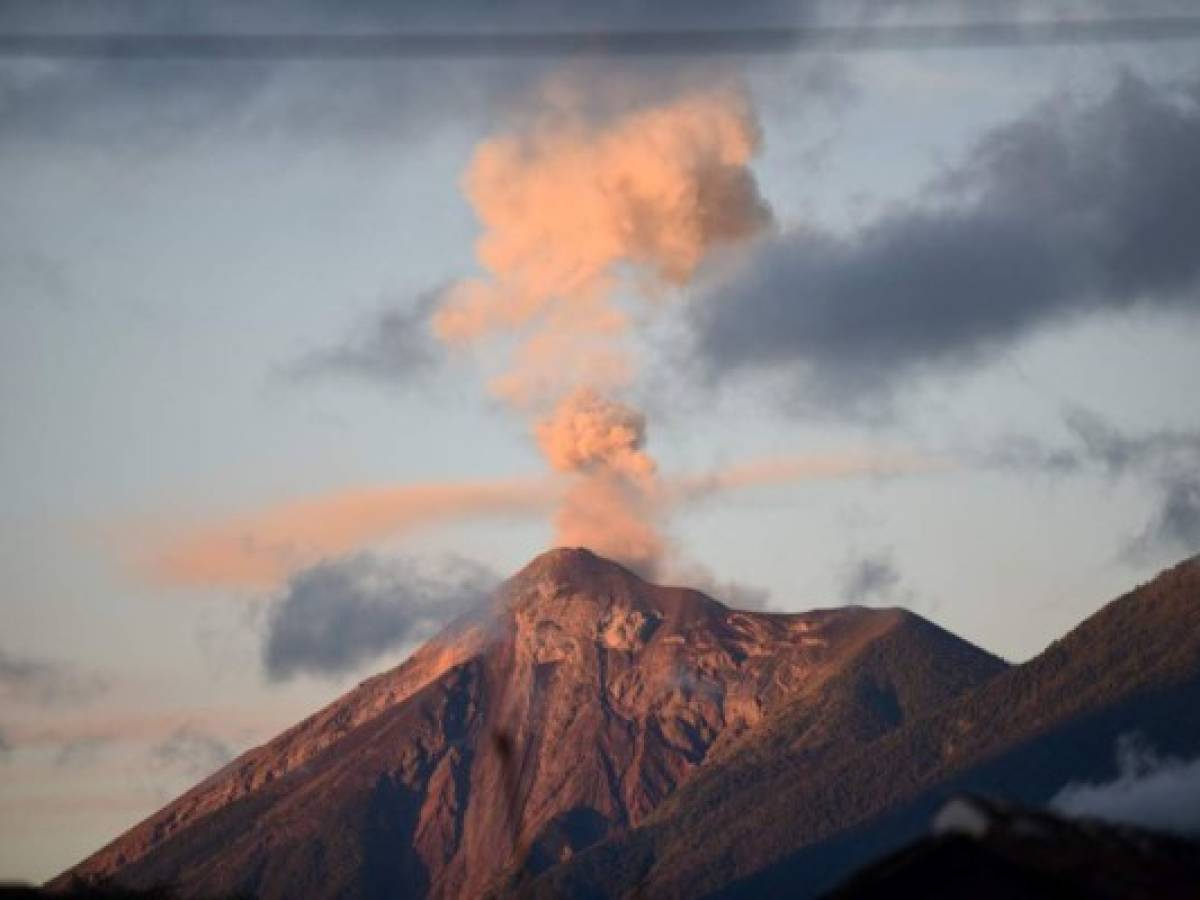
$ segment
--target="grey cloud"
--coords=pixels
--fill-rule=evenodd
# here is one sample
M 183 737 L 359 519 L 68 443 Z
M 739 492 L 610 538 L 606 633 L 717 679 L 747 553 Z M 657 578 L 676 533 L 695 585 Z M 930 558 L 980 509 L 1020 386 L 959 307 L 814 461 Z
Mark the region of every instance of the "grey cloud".
M 714 595 L 733 608 L 745 610 L 764 610 L 769 606 L 771 595 L 768 589 L 742 582 L 730 580 L 713 584 Z
M 497 115 L 551 70 L 561 68 L 562 60 L 537 59 L 253 60 L 198 60 L 34 59 L 5 60 L 0 67 L 0 111 L 5 117 L 4 139 L 81 139 L 91 142 L 137 142 L 154 147 L 213 133 L 229 136 L 296 134 L 310 138 L 354 136 L 356 142 L 380 136 L 419 140 L 432 128 Z M 452 4 L 401 3 L 367 0 L 337 4 L 319 0 L 177 4 L 134 2 L 75 3 L 11 0 L 0 13 L 0 29 L 8 33 L 295 34 L 337 35 L 406 32 L 569 30 L 794 23 L 802 21 L 812 3 L 805 0 L 757 0 L 731 13 L 728 4 L 642 1 L 614 4 L 582 4 L 560 0 L 523 0 L 499 8 L 482 0 Z M 677 69 L 648 59 L 631 66 L 651 73 Z
M 988 467 L 1018 470 L 1038 470 L 1051 474 L 1065 474 L 1090 469 L 1097 469 L 1112 477 L 1138 472 L 1185 471 L 1200 465 L 1200 429 L 1157 429 L 1137 434 L 1129 434 L 1089 409 L 1077 406 L 1067 406 L 1062 413 L 1062 423 L 1071 441 L 1068 445 L 1052 446 L 1044 440 L 1025 435 L 1008 435 L 986 452 L 969 454 L 976 461 Z
M 150 765 L 157 770 L 165 770 L 195 779 L 206 777 L 222 767 L 234 757 L 233 749 L 217 737 L 192 725 L 188 724 L 179 727 L 150 750 Z
M 7 761 L 12 754 L 13 746 L 5 730 L 0 727 L 0 762 Z
M 266 673 L 273 680 L 284 680 L 301 673 L 337 676 L 380 654 L 416 640 L 427 638 L 439 627 L 460 616 L 482 608 L 498 580 L 487 568 L 462 560 L 453 560 L 434 570 L 405 560 L 363 556 L 323 563 L 296 574 L 270 609 L 263 656 Z
M 5 116 L 7 140 L 56 139 L 128 143 L 155 148 L 209 134 L 228 136 L 295 134 L 308 138 L 335 138 L 353 133 L 356 142 L 380 136 L 417 141 L 436 127 L 501 113 L 549 72 L 562 70 L 564 58 L 486 59 L 460 50 L 458 58 L 356 59 L 352 49 L 339 59 L 271 59 L 271 50 L 239 59 L 118 59 L 114 53 L 96 58 L 23 58 L 0 61 L 0 110 Z M 714 71 L 743 70 L 747 57 L 762 49 L 783 49 L 778 36 L 742 35 L 744 43 L 700 64 L 685 58 L 690 32 L 805 27 L 833 28 L 831 46 L 803 39 L 797 49 L 841 52 L 869 45 L 915 47 L 998 42 L 995 30 L 972 31 L 974 5 L 962 2 L 852 2 L 832 8 L 815 0 L 750 0 L 735 6 L 714 0 L 626 0 L 618 3 L 584 4 L 568 0 L 518 0 L 500 7 L 483 0 L 446 4 L 353 0 L 341 4 L 318 0 L 260 0 L 254 3 L 225 0 L 187 5 L 129 0 L 83 3 L 54 0 L 9 0 L 0 7 L 0 30 L 8 34 L 195 35 L 317 35 L 334 40 L 383 33 L 486 34 L 496 32 L 539 34 L 551 40 L 561 32 L 661 32 L 669 37 L 618 60 L 590 66 L 590 73 L 639 72 L 651 78 L 711 78 Z M 790 70 L 788 96 L 847 96 L 843 75 L 828 79 L 838 66 L 799 67 L 781 55 Z M 1018 24 L 1031 4 L 1013 1 L 993 4 L 989 17 Z M 904 26 L 927 22 L 930 17 L 960 28 L 958 33 L 914 34 Z M 834 37 L 838 28 L 874 27 L 882 22 L 901 28 Z M 1023 35 L 1015 32 L 999 43 L 1023 43 Z M 1103 5 L 1091 5 L 1086 14 L 1104 14 Z M 1109 38 L 1121 35 L 1098 20 Z M 1138 38 L 1139 27 L 1125 37 Z
M 743 582 L 732 580 L 721 580 L 707 567 L 697 563 L 689 563 L 675 566 L 665 574 L 665 580 L 687 586 L 717 600 L 734 609 L 749 610 L 762 610 L 768 607 L 771 596 L 769 590 Z
M 391 384 L 406 384 L 430 370 L 440 357 L 440 351 L 430 331 L 430 317 L 438 301 L 440 292 L 431 290 L 409 306 L 386 306 L 340 342 L 305 354 L 285 369 L 285 373 L 290 379 L 304 381 L 326 376 L 359 378 Z
M 849 563 L 843 570 L 841 580 L 841 595 L 844 602 L 851 604 L 863 604 L 893 602 L 901 581 L 900 574 L 889 553 L 881 551 L 860 558 Z
M 1076 473 L 1080 470 L 1083 460 L 1077 449 L 1048 446 L 1045 441 L 1026 435 L 1009 434 L 1002 437 L 984 452 L 971 451 L 964 454 L 972 461 L 984 467 L 1016 471 L 1035 471 L 1056 476 Z
M 1157 429 L 1138 434 L 1127 433 L 1088 409 L 1073 406 L 1063 411 L 1063 423 L 1072 443 L 1053 447 L 1045 441 L 1028 436 L 1010 435 L 986 452 L 967 455 L 982 466 L 1002 469 L 1041 472 L 1055 477 L 1090 472 L 1100 473 L 1112 479 L 1135 478 L 1145 484 L 1154 495 L 1157 508 L 1140 532 L 1128 542 L 1123 554 L 1136 562 L 1164 554 L 1172 556 L 1200 552 L 1200 429 Z
M 1200 758 L 1188 761 L 1172 758 L 1161 758 L 1136 735 L 1125 735 L 1118 742 L 1118 776 L 1112 781 L 1104 783 L 1072 783 L 1064 787 L 1051 802 L 1052 807 L 1070 816 L 1105 820 L 1190 836 L 1200 836 Z
M 1160 549 L 1180 551 L 1191 554 L 1200 551 L 1200 476 L 1187 473 L 1172 473 L 1161 478 L 1158 485 L 1161 495 L 1160 507 L 1146 527 L 1129 545 L 1128 554 L 1136 560 L 1152 556 Z
M 460 116 L 483 115 L 534 81 L 533 65 L 480 61 L 462 65 L 443 61 L 367 63 L 141 61 L 133 62 L 19 60 L 6 63 L 0 71 L 0 110 L 6 115 L 5 144 L 26 141 L 85 142 L 85 146 L 129 146 L 153 150 L 171 148 L 202 137 L 274 139 L 293 136 L 308 140 L 387 139 L 421 140 L 433 126 L 461 122 L 446 111 L 457 110 Z
M 1155 465 L 1177 468 L 1200 464 L 1200 430 L 1183 430 L 1161 429 L 1138 435 L 1129 435 L 1091 411 L 1080 407 L 1071 407 L 1064 412 L 1064 421 L 1068 429 L 1082 444 L 1082 459 L 1100 462 L 1111 475 L 1119 475 L 1131 469 Z
M 848 236 L 803 227 L 767 240 L 738 271 L 692 308 L 697 359 L 713 377 L 756 368 L 780 371 L 794 384 L 798 401 L 811 407 L 877 414 L 899 386 L 920 375 L 965 369 L 1045 325 L 1111 309 L 1200 310 L 1200 256 L 1194 249 L 1200 230 L 1200 182 L 1194 166 L 1200 155 L 1200 104 L 1188 88 L 1156 87 L 1126 73 L 1108 95 L 1090 107 L 1059 99 L 984 135 L 966 159 L 908 205 L 898 206 Z
M 1113 478 L 1129 473 L 1147 480 L 1156 493 L 1158 508 L 1144 528 L 1126 547 L 1127 555 L 1137 560 L 1151 557 L 1161 551 L 1173 554 L 1198 552 L 1200 546 L 1200 431 L 1161 429 L 1134 436 L 1123 432 L 1089 411 L 1074 408 L 1065 414 L 1066 424 L 1082 446 L 1078 457 L 1081 465 L 1098 464 Z
M 59 749 L 55 757 L 55 766 L 62 768 L 75 768 L 89 765 L 94 762 L 106 746 L 111 743 L 112 738 L 97 736 L 81 738 L 64 743 Z
M 0 697 L 13 702 L 50 706 L 79 705 L 88 702 L 107 690 L 108 684 L 104 678 L 82 673 L 67 665 L 47 660 L 15 656 L 0 647 Z
M 76 293 L 68 273 L 68 266 L 64 260 L 36 251 L 17 252 L 0 249 L 0 288 L 7 297 L 15 301 L 23 301 L 32 306 L 47 302 L 59 307 L 71 305 Z

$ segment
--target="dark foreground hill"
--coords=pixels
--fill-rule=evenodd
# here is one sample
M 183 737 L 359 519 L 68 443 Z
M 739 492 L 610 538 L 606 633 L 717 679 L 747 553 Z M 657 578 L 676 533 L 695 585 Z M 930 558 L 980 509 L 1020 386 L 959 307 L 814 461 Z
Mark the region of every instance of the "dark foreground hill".
M 457 623 L 390 672 L 377 676 L 274 740 L 244 755 L 53 882 L 51 888 L 97 879 L 135 889 L 167 885 L 183 897 L 469 897 L 554 872 L 590 847 L 637 830 L 681 789 L 709 770 L 724 773 L 707 788 L 719 798 L 736 795 L 747 762 L 784 754 L 821 772 L 994 678 L 1007 668 L 1003 662 L 903 610 L 848 608 L 789 615 L 736 611 L 694 591 L 655 586 L 584 550 L 559 550 L 538 558 L 502 588 L 488 614 Z M 585 871 L 586 878 L 604 884 L 603 866 Z
M 1194 900 L 1200 893 L 1200 844 L 1165 834 L 1089 820 L 1071 820 L 1040 810 L 1022 808 L 977 797 L 952 799 L 935 818 L 931 834 L 859 872 L 830 895 L 829 900 L 893 900 L 904 897 L 945 900 L 969 897 L 973 900 Z

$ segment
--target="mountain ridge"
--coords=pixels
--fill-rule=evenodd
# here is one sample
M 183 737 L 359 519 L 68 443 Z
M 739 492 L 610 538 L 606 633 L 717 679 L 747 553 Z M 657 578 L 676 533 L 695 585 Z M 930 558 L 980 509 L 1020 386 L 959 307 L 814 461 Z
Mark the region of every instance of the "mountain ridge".
M 843 608 L 786 614 L 734 610 L 692 589 L 653 586 L 626 569 L 584 550 L 553 550 L 536 558 L 500 588 L 488 613 L 460 621 L 397 667 L 366 681 L 317 713 L 226 767 L 53 882 L 105 877 L 135 887 L 171 882 L 188 896 L 250 892 L 267 898 L 313 892 L 388 897 L 399 883 L 416 896 L 453 897 L 478 895 L 516 860 L 532 870 L 546 870 L 600 840 L 639 825 L 682 784 L 780 709 L 819 696 L 822 686 L 879 642 L 924 620 L 901 611 Z M 944 632 L 985 680 L 1004 666 L 995 658 Z M 930 695 L 961 690 L 956 674 L 949 688 L 929 684 Z M 869 706 L 860 696 L 846 696 L 838 703 Z M 894 727 L 884 715 L 871 728 Z
M 1191 558 L 1117 598 L 1031 660 L 1011 668 L 945 704 L 826 763 L 813 762 L 802 774 L 779 764 L 748 784 L 727 778 L 708 799 L 704 777 L 684 786 L 647 826 L 603 842 L 539 879 L 514 882 L 523 895 L 654 896 L 805 897 L 829 888 L 839 875 L 913 837 L 948 792 L 989 790 L 1026 802 L 1041 803 L 1072 777 L 1113 778 L 1112 746 L 1123 731 L 1142 730 L 1166 752 L 1200 754 L 1200 558 Z

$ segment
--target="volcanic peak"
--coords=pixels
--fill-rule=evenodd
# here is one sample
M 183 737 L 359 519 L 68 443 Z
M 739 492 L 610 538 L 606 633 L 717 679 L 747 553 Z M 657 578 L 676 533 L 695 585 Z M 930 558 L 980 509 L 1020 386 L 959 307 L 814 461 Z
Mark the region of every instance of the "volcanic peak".
M 655 585 L 622 565 L 584 548 L 556 548 L 540 554 L 504 584 L 498 595 L 501 609 L 517 613 L 552 615 L 569 605 L 581 603 L 605 609 L 637 610 L 659 618 L 694 621 L 723 616 L 728 610 L 724 605 L 695 590 Z

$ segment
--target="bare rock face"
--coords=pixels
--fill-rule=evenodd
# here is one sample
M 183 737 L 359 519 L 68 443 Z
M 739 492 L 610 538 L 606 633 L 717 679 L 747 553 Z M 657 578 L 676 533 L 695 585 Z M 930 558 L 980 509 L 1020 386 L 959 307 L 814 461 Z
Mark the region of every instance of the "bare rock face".
M 479 896 L 516 865 L 536 874 L 604 838 L 637 826 L 698 770 L 754 739 L 762 723 L 812 696 L 876 642 L 914 617 L 900 611 L 847 608 L 788 615 L 734 611 L 695 591 L 654 586 L 586 550 L 555 550 L 537 558 L 499 591 L 490 615 L 456 623 L 393 671 L 377 676 L 264 746 L 249 752 L 57 880 L 104 877 L 135 887 L 172 882 L 187 896 L 250 893 L 264 898 L 309 896 L 458 898 Z

